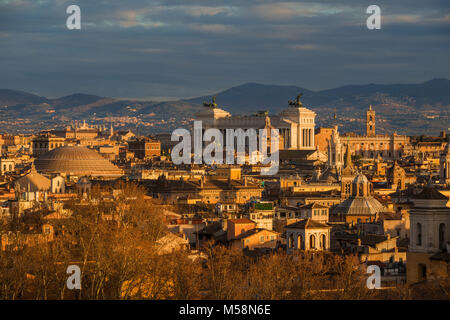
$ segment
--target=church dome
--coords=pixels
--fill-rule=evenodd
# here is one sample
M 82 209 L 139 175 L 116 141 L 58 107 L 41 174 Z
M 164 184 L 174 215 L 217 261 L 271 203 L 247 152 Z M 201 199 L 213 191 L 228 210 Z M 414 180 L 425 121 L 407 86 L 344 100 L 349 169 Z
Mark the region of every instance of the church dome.
M 28 191 L 32 192 L 45 191 L 49 190 L 51 185 L 51 181 L 47 178 L 37 173 L 34 167 L 32 167 L 31 172 L 15 181 L 15 185 L 19 186 L 21 191 Z
M 379 213 L 388 211 L 378 200 L 373 197 L 350 197 L 339 204 L 331 213 L 337 215 L 365 215 L 374 216 Z
M 120 176 L 123 174 L 122 170 L 114 165 L 95 151 L 81 146 L 66 146 L 54 149 L 39 156 L 34 162 L 37 171 L 44 174 L 62 174 L 79 175 L 102 176 Z
M 378 200 L 373 197 L 373 188 L 371 184 L 365 175 L 360 172 L 354 179 L 352 183 L 353 184 L 351 197 L 350 197 L 339 204 L 332 212 L 332 214 L 343 215 L 366 215 L 373 216 L 377 214 L 382 212 L 386 212 L 387 210 Z
M 354 181 L 353 179 L 353 184 L 368 184 L 369 182 L 367 178 L 364 174 L 360 173 L 355 177 Z

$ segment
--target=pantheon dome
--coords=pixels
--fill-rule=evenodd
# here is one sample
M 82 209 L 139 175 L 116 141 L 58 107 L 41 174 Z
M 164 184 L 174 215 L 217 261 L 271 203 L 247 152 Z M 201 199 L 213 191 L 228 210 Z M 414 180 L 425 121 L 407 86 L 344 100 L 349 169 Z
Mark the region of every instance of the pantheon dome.
M 37 171 L 43 174 L 62 174 L 80 176 L 115 177 L 123 175 L 123 171 L 114 165 L 95 151 L 81 146 L 65 146 L 54 149 L 39 156 L 34 162 Z

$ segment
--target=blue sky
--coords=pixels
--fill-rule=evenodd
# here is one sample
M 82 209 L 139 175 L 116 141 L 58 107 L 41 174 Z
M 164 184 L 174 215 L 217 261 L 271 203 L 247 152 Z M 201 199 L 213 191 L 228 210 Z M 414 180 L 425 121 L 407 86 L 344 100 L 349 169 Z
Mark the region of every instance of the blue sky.
M 450 1 L 428 0 L 367 1 L 362 0 L 288 1 L 254 0 L 162 0 L 158 1 L 116 0 L 0 0 L 0 88 L 18 89 L 52 97 L 78 92 L 117 97 L 157 98 L 190 97 L 208 94 L 247 82 L 296 85 L 311 89 L 325 89 L 348 84 L 389 83 L 418 83 L 434 78 L 450 78 Z M 66 9 L 71 3 L 81 7 L 81 30 L 67 30 L 66 25 Z M 373 4 L 381 6 L 381 30 L 368 30 L 366 26 L 367 7 Z

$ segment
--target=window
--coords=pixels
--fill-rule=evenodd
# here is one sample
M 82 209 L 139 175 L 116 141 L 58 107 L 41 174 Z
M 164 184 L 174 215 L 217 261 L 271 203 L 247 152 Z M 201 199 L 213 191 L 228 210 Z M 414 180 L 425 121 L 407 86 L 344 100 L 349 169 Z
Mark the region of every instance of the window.
M 418 274 L 419 281 L 421 280 L 425 280 L 427 275 L 427 269 L 425 264 L 419 264 L 418 266 L 418 270 L 419 276 Z
M 323 249 L 327 248 L 326 247 L 326 237 L 323 233 L 320 238 L 320 247 Z
M 292 232 L 289 236 L 288 246 L 291 250 L 294 246 L 294 238 Z
M 443 250 L 446 248 L 445 233 L 445 224 L 443 223 L 442 222 L 439 226 L 439 248 Z
M 313 249 L 315 248 L 315 237 L 314 235 L 310 235 L 310 248 Z
M 263 243 L 264 243 L 264 236 L 260 236 L 260 242 Z
M 421 246 L 422 244 L 422 227 L 420 223 L 417 223 L 416 228 L 416 234 L 417 236 L 416 241 L 416 245 Z

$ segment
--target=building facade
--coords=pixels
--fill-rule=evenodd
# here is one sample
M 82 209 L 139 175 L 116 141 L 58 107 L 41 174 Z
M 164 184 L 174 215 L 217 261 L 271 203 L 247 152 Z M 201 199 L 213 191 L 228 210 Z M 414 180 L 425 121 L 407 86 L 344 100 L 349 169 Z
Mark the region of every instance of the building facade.
M 296 101 L 289 101 L 289 107 L 283 111 L 278 115 L 269 116 L 266 112 L 261 112 L 255 115 L 241 116 L 233 116 L 228 112 L 219 108 L 215 102 L 214 97 L 212 103 L 205 103 L 205 108 L 197 114 L 196 119 L 202 121 L 203 129 L 215 128 L 220 130 L 225 138 L 226 129 L 241 129 L 245 130 L 250 129 L 262 129 L 267 128 L 268 123 L 275 129 L 279 129 L 280 141 L 279 150 L 315 150 L 315 119 L 316 113 L 304 107 L 300 99 L 301 95 L 298 95 Z
M 412 149 L 410 138 L 404 135 L 398 135 L 394 132 L 392 135 L 382 134 L 376 134 L 375 119 L 375 111 L 370 107 L 366 115 L 366 134 L 364 135 L 346 134 L 341 136 L 341 138 L 346 137 L 341 142 L 345 148 L 349 143 L 352 155 L 359 155 L 364 158 L 376 159 L 378 157 L 388 160 L 392 160 L 411 155 Z

